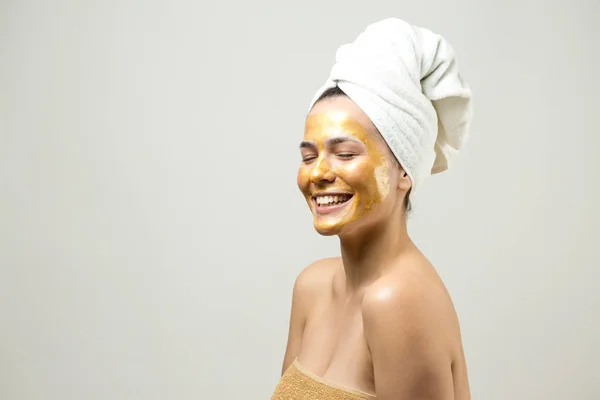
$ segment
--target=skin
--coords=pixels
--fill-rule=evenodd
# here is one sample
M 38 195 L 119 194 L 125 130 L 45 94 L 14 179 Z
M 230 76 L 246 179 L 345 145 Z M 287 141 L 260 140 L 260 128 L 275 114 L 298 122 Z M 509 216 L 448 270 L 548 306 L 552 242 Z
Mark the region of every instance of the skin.
M 303 160 L 298 172 L 298 186 L 306 199 L 312 213 L 315 230 L 324 235 L 336 235 L 340 238 L 341 257 L 320 260 L 305 268 L 298 277 L 294 285 L 288 341 L 282 371 L 286 370 L 295 359 L 308 370 L 331 383 L 375 395 L 380 400 L 470 400 L 469 386 L 459 324 L 450 296 L 434 268 L 411 240 L 407 232 L 403 200 L 412 184 L 369 119 L 355 103 L 345 96 L 337 96 L 317 103 L 308 116 L 301 153 Z M 329 190 L 340 190 L 353 195 L 346 206 L 333 214 L 319 214 L 312 198 L 313 194 Z
M 315 230 L 324 235 L 332 235 L 362 227 L 368 219 L 358 221 L 361 216 L 376 211 L 380 213 L 387 211 L 381 208 L 390 191 L 389 183 L 390 173 L 393 164 L 387 155 L 388 151 L 386 145 L 380 137 L 371 135 L 365 127 L 367 121 L 358 121 L 345 110 L 329 109 L 319 113 L 312 113 L 307 117 L 304 139 L 301 145 L 302 164 L 299 169 L 297 183 L 313 213 Z M 348 209 L 340 213 L 322 214 L 317 212 L 313 195 L 324 192 L 344 192 L 352 195 Z M 388 201 L 384 208 L 389 209 L 391 205 Z

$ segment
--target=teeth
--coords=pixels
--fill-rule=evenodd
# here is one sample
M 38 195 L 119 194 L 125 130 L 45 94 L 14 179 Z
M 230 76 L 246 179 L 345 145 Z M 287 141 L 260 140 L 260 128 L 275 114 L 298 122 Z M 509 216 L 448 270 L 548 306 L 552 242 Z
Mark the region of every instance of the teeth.
M 326 206 L 331 205 L 342 203 L 348 200 L 351 197 L 348 195 L 337 195 L 335 196 L 318 196 L 316 197 L 316 201 L 318 205 Z

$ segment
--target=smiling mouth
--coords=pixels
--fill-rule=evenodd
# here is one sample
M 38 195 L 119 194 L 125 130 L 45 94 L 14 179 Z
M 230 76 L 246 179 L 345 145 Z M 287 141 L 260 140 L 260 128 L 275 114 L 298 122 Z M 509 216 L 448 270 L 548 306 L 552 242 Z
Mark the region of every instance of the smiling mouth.
M 321 194 L 313 196 L 313 201 L 316 207 L 316 211 L 319 213 L 327 213 L 336 211 L 344 207 L 353 196 L 352 194 L 344 193 L 339 193 L 337 194 Z

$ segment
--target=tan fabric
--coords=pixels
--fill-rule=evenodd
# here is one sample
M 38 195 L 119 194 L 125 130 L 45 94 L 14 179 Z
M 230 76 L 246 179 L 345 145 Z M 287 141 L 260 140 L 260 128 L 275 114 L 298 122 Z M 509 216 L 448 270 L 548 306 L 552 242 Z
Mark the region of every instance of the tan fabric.
M 308 371 L 295 360 L 285 372 L 276 388 L 271 400 L 376 400 L 375 396 L 367 393 L 334 385 L 326 382 L 322 379 Z

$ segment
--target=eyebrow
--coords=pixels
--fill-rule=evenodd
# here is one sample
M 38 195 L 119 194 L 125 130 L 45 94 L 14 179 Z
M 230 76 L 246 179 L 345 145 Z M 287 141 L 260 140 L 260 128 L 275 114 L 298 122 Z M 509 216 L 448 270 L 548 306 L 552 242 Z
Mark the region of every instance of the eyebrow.
M 352 142 L 361 143 L 357 140 L 352 138 L 346 137 L 333 137 L 335 138 L 330 138 L 326 139 L 326 144 L 332 146 L 343 143 L 348 142 Z M 316 145 L 312 142 L 308 141 L 304 141 L 302 142 L 301 142 L 299 147 L 302 149 L 303 148 L 316 148 Z
M 300 144 L 300 149 L 305 148 L 309 148 L 313 149 L 316 148 L 315 144 L 311 142 L 307 141 L 302 141 Z

